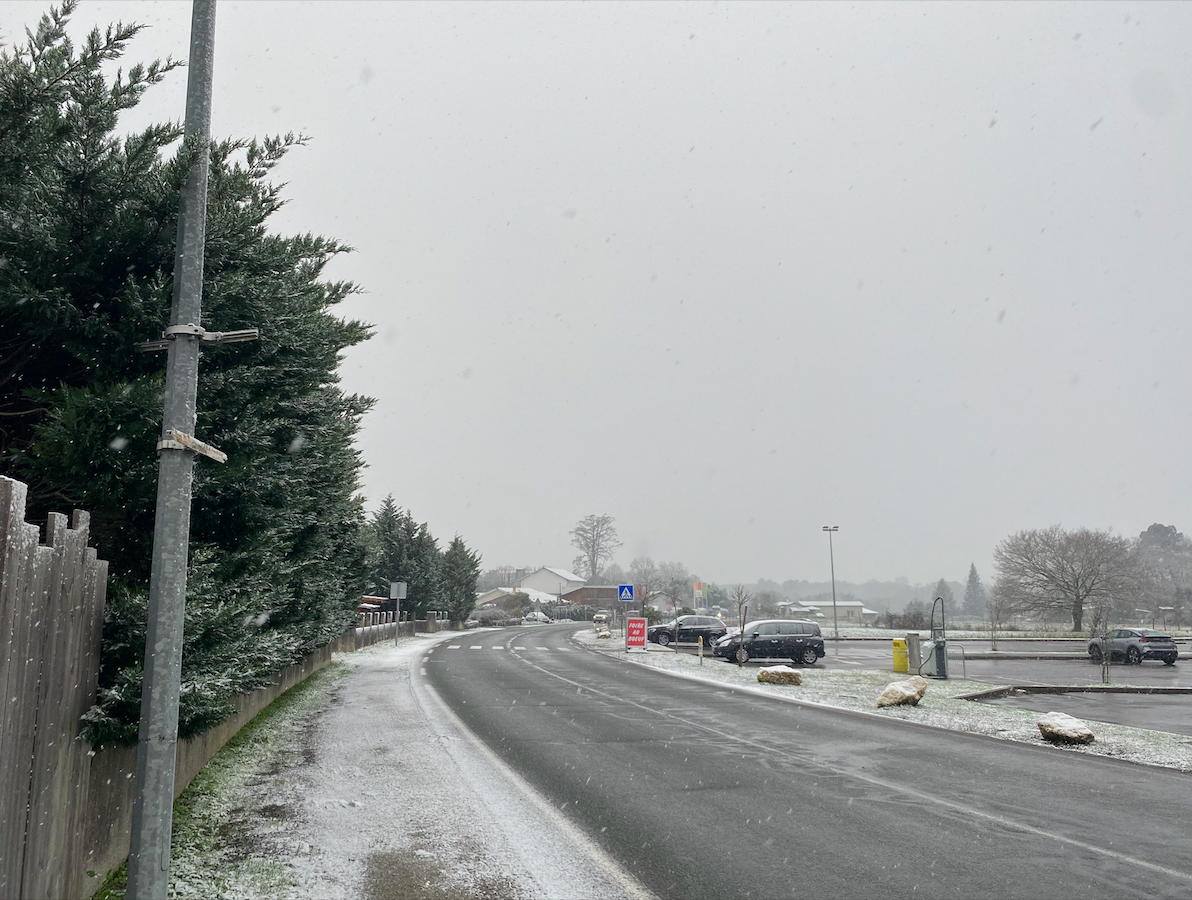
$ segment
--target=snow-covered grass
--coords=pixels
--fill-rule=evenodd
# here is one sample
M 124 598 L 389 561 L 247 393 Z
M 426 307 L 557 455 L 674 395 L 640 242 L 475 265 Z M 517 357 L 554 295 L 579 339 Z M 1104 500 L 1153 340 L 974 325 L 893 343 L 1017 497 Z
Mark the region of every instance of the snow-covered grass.
M 303 722 L 323 709 L 334 684 L 350 671 L 350 664 L 338 659 L 282 695 L 249 723 L 205 766 L 175 802 L 171 851 L 170 898 L 230 898 L 283 896 L 296 882 L 276 855 L 261 853 L 261 820 L 246 818 L 247 798 L 263 789 L 262 773 L 281 768 L 303 751 L 293 738 Z M 124 865 L 110 877 L 96 896 L 96 900 L 117 900 L 124 897 L 127 873 Z M 263 830 L 281 832 L 280 816 L 276 827 Z
M 1087 632 L 1073 633 L 1069 627 L 1051 627 L 1040 626 L 1018 630 L 998 630 L 998 641 L 1012 641 L 1018 639 L 1065 639 L 1088 640 L 1092 635 Z M 917 632 L 923 637 L 929 637 L 931 629 L 893 629 L 864 626 L 840 626 L 839 631 L 841 638 L 854 639 L 876 638 L 881 639 L 904 638 L 908 632 Z M 990 640 L 991 636 L 989 629 L 948 626 L 946 636 L 951 640 Z M 818 623 L 825 638 L 830 639 L 833 635 L 833 628 L 830 620 Z M 1177 638 L 1192 636 L 1192 631 L 1169 629 L 1166 632 Z M 1138 626 L 1121 626 L 1126 627 L 1142 627 Z
M 903 706 L 876 709 L 876 700 L 887 683 L 906 677 L 888 671 L 857 669 L 844 670 L 813 667 L 802 669 L 803 683 L 799 686 L 758 684 L 756 664 L 739 667 L 708 655 L 702 665 L 694 655 L 665 651 L 625 654 L 622 648 L 596 644 L 593 633 L 581 630 L 574 638 L 581 643 L 606 651 L 613 650 L 632 663 L 721 684 L 731 684 L 760 693 L 914 722 L 929 726 L 1036 744 L 1043 743 L 1037 724 L 1041 713 L 956 699 L 960 695 L 991 689 L 997 685 L 972 680 L 952 679 L 944 681 L 930 680 L 926 694 L 917 707 Z M 1063 748 L 1065 752 L 1100 755 L 1192 772 L 1192 745 L 1187 736 L 1099 722 L 1091 723 L 1096 736 L 1095 744 Z

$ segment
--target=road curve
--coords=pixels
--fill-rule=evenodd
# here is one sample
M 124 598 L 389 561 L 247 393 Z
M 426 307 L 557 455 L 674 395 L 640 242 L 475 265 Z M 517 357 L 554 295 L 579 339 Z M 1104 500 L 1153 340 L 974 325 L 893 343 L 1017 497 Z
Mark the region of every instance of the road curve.
M 1192 778 L 1171 771 L 801 705 L 675 678 L 582 648 L 567 639 L 574 626 L 465 633 L 425 655 L 425 681 L 477 737 L 658 897 L 1188 897 L 1192 891 Z

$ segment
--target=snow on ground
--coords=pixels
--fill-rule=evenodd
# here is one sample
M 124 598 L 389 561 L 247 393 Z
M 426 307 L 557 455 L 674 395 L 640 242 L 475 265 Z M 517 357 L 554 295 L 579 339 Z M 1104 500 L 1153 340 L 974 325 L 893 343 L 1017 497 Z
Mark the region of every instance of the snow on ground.
M 214 759 L 176 804 L 171 896 L 181 898 L 366 898 L 416 897 L 431 900 L 514 900 L 576 896 L 604 898 L 642 897 L 644 892 L 610 861 L 600 858 L 551 808 L 543 810 L 516 779 L 458 731 L 450 718 L 409 675 L 421 651 L 457 634 L 416 637 L 336 656 L 333 664 L 288 693 L 252 723 Z
M 896 718 L 929 726 L 1036 744 L 1043 744 L 1037 725 L 1040 713 L 955 699 L 959 695 L 990 689 L 998 685 L 964 679 L 930 680 L 927 693 L 917 706 L 900 706 L 877 710 L 876 701 L 884 686 L 906 676 L 881 670 L 804 668 L 802 686 L 769 685 L 757 683 L 757 665 L 735 666 L 708 654 L 701 665 L 697 656 L 657 648 L 645 653 L 625 653 L 622 637 L 614 636 L 611 649 L 605 641 L 598 645 L 592 631 L 584 629 L 573 636 L 580 644 L 616 654 L 630 662 L 687 677 L 830 707 L 859 711 L 886 718 Z M 1105 723 L 1090 723 L 1096 735 L 1096 743 L 1056 750 L 1105 756 L 1192 772 L 1192 745 L 1187 736 Z

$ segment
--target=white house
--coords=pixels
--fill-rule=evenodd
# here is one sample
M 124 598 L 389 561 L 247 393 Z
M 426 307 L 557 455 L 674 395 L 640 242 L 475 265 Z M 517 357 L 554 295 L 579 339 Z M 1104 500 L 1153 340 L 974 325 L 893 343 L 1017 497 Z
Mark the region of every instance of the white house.
M 554 603 L 558 597 L 553 593 L 548 593 L 528 588 L 521 589 L 508 587 L 498 587 L 477 596 L 476 604 L 478 608 L 497 601 L 514 593 L 524 594 L 533 604 Z
M 866 625 L 875 624 L 880 616 L 879 612 L 866 608 L 860 600 L 836 600 L 836 620 L 839 624 Z M 818 605 L 805 604 L 798 601 L 783 601 L 778 604 L 780 609 L 785 609 L 786 613 L 794 617 L 832 621 L 833 614 L 832 603 L 823 601 Z
M 586 583 L 585 579 L 569 571 L 550 567 L 543 567 L 517 580 L 514 585 L 525 593 L 526 589 L 539 591 L 559 597 L 581 587 Z

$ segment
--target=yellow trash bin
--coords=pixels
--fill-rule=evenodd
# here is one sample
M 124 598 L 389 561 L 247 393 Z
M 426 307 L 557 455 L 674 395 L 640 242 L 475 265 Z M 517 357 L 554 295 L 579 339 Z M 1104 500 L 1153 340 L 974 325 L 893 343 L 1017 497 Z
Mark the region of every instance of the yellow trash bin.
M 908 672 L 908 654 L 907 643 L 905 639 L 893 639 L 892 643 L 893 647 L 893 670 L 896 672 Z

